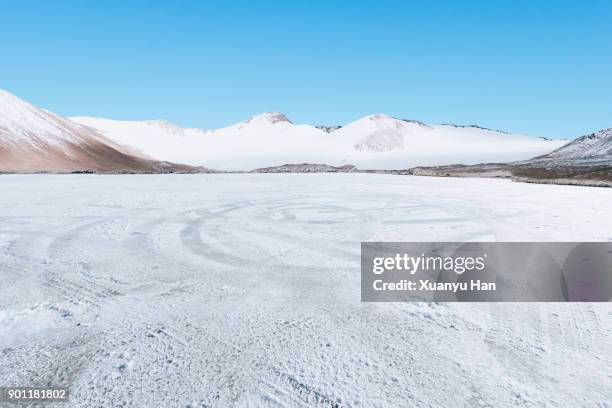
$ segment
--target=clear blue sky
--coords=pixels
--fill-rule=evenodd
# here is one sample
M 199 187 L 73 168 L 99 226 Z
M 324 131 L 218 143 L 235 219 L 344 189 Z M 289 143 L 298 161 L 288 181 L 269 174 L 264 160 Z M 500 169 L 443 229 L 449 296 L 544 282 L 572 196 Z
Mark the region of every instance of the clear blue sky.
M 344 124 L 372 112 L 436 123 L 474 124 L 541 136 L 573 137 L 612 125 L 612 1 L 402 1 L 238 1 L 226 2 L 180 1 L 0 1 L 0 86 L 27 100 L 63 115 L 86 115 L 122 119 L 166 118 L 182 125 L 212 128 L 227 125 L 263 111 L 282 110 L 296 123 Z

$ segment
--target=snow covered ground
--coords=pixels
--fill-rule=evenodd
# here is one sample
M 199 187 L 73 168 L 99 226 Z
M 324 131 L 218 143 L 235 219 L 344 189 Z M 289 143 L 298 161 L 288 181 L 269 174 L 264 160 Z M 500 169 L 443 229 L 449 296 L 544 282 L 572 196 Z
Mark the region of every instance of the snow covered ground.
M 517 240 L 612 241 L 611 189 L 513 183 L 507 180 L 434 178 L 367 174 L 202 174 L 198 175 L 13 175 L 0 177 L 0 373 L 3 385 L 53 384 L 71 386 L 70 407 L 304 406 L 503 407 L 608 407 L 612 405 L 612 306 L 608 304 L 458 304 L 360 303 L 359 241 L 374 240 L 411 241 Z

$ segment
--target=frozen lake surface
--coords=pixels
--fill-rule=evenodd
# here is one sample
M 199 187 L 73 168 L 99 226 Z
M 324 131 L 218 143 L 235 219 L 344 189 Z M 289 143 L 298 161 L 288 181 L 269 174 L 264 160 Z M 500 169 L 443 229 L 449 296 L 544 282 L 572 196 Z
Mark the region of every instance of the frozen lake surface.
M 505 180 L 459 179 L 357 174 L 238 174 L 234 175 L 0 175 L 0 385 L 67 384 L 72 392 L 69 407 L 321 406 L 612 407 L 612 308 L 610 304 L 523 303 L 491 304 L 360 303 L 360 241 L 612 241 L 612 189 L 513 183 Z

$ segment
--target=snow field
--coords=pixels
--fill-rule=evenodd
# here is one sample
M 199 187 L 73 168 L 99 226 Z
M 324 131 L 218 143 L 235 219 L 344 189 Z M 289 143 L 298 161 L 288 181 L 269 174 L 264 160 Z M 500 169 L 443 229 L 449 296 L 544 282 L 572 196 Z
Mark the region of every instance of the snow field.
M 71 407 L 164 406 L 461 406 L 554 407 L 607 406 L 612 400 L 612 307 L 608 304 L 458 304 L 360 303 L 359 243 L 364 240 L 415 241 L 517 240 L 612 241 L 612 218 L 609 214 L 610 189 L 514 183 L 504 180 L 432 178 L 367 174 L 203 174 L 199 175 L 13 175 L 0 177 L 0 344 L 0 374 L 6 384 L 50 384 L 71 386 Z

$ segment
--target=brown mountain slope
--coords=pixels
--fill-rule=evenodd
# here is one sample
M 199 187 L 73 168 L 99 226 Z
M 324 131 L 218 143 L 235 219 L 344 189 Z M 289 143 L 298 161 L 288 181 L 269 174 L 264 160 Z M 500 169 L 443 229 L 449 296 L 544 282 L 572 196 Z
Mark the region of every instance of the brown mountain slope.
M 5 91 L 0 90 L 0 172 L 74 172 L 78 171 L 114 173 L 119 172 L 136 172 L 140 173 L 159 172 L 196 172 L 204 169 L 190 166 L 152 160 L 111 141 L 92 129 L 74 122 L 28 103 Z

